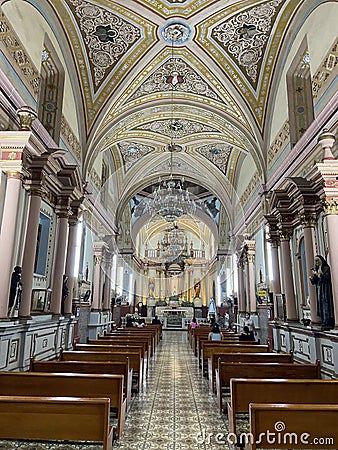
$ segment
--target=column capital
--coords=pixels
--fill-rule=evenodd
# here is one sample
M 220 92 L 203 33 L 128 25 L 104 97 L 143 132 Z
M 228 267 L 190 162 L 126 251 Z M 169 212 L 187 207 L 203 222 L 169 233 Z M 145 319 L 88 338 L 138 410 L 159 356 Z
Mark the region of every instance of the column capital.
M 316 215 L 312 213 L 304 213 L 299 215 L 300 220 L 303 227 L 304 228 L 313 228 L 315 227 L 316 219 Z
M 293 233 L 293 229 L 291 228 L 287 228 L 281 227 L 279 231 L 280 239 L 280 241 L 290 241 L 291 237 Z
M 60 195 L 57 199 L 57 203 L 56 205 L 55 212 L 59 219 L 60 218 L 66 218 L 68 219 L 72 214 L 72 212 L 70 206 L 70 197 L 67 195 Z
M 328 198 L 322 202 L 323 207 L 325 216 L 326 215 L 338 215 L 338 197 L 334 197 L 336 198 Z
M 28 106 L 21 106 L 17 111 L 17 116 L 19 117 L 20 125 L 20 130 L 31 130 L 33 121 L 38 117 L 37 113 L 35 110 Z

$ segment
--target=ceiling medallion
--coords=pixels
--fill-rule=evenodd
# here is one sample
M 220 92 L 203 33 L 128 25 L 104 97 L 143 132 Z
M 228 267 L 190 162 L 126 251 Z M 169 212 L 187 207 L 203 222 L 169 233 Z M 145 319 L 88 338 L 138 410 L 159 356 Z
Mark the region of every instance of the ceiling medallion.
M 161 29 L 161 36 L 163 40 L 167 43 L 172 44 L 177 44 L 181 45 L 186 43 L 191 37 L 192 31 L 191 27 L 188 24 L 181 21 L 174 21 L 167 24 Z

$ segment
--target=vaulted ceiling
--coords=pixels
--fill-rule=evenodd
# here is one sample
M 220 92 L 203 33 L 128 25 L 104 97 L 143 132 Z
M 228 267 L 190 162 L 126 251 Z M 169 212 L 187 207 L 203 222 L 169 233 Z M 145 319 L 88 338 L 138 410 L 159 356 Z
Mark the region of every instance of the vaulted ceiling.
M 178 176 L 185 175 L 188 180 L 203 187 L 219 198 L 223 206 L 228 209 L 233 205 L 232 190 L 243 162 L 250 154 L 260 175 L 265 177 L 267 143 L 263 139 L 269 123 L 267 112 L 274 86 L 275 70 L 292 20 L 305 3 L 313 3 L 302 0 L 115 0 L 26 0 L 43 16 L 57 37 L 68 67 L 74 91 L 77 95 L 77 111 L 82 149 L 83 173 L 89 173 L 99 153 L 110 151 L 119 184 L 119 200 L 127 204 L 133 196 L 155 182 L 159 175 L 168 172 L 168 145 L 173 139 L 181 150 L 174 160 L 173 170 Z M 23 3 L 16 0 L 1 0 L 4 11 L 14 4 L 19 11 Z

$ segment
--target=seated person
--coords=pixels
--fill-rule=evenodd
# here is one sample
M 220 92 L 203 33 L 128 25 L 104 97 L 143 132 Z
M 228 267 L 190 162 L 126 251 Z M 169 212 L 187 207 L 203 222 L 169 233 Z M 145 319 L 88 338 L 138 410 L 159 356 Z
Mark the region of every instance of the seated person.
M 127 318 L 126 325 L 126 327 L 133 327 L 134 325 L 134 320 L 131 318 Z
M 189 325 L 190 328 L 193 329 L 197 328 L 199 327 L 199 323 L 198 325 L 196 318 L 194 317 Z
M 211 331 L 208 335 L 208 340 L 212 340 L 217 341 L 223 340 L 223 335 L 220 331 L 220 329 L 217 323 L 214 323 Z
M 141 319 L 137 319 L 139 320 L 135 322 L 135 326 L 138 327 L 144 327 L 145 325 L 145 319 L 139 318 Z
M 152 324 L 161 324 L 161 321 L 159 320 L 157 315 L 156 314 L 153 320 L 152 318 Z
M 244 326 L 243 331 L 240 336 L 239 339 L 239 341 L 255 341 L 255 338 L 253 332 L 250 332 L 248 326 Z

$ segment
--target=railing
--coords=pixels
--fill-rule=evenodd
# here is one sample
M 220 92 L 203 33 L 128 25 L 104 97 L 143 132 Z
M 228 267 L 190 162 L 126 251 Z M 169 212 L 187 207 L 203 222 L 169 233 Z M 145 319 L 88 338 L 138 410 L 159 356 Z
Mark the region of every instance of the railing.
M 145 252 L 145 258 L 147 258 L 151 260 L 165 259 L 165 258 L 160 249 L 146 249 Z M 189 254 L 189 258 L 194 259 L 205 259 L 205 250 L 195 249 L 190 249 Z

